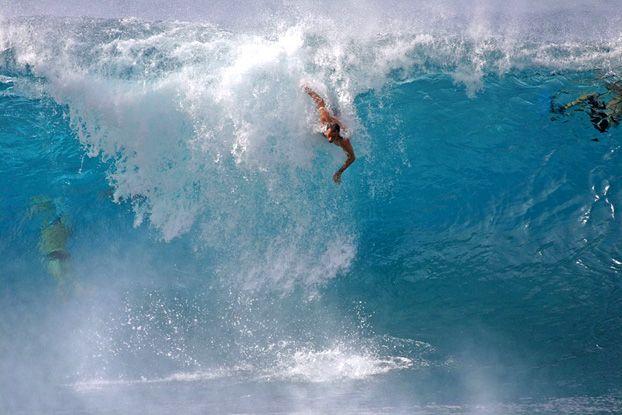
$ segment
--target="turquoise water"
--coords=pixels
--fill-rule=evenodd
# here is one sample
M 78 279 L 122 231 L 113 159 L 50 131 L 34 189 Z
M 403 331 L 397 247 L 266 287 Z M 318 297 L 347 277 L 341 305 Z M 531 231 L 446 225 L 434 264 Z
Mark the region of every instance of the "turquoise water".
M 562 104 L 617 79 L 621 54 L 615 38 L 567 40 L 397 30 L 383 34 L 329 34 L 303 21 L 260 34 L 227 30 L 207 24 L 88 19 L 18 18 L 3 21 L 0 31 L 0 313 L 0 410 L 9 413 L 420 413 L 425 414 L 500 413 L 612 413 L 621 411 L 622 335 L 622 233 L 618 208 L 622 202 L 622 130 L 617 126 L 602 134 L 593 128 L 585 111 L 551 115 L 551 97 Z M 348 124 L 358 159 L 337 187 L 330 180 L 344 156 L 316 133 L 312 104 L 299 87 L 302 80 L 322 92 Z M 55 246 L 67 253 L 60 278 L 52 275 L 44 231 L 58 218 L 71 233 Z

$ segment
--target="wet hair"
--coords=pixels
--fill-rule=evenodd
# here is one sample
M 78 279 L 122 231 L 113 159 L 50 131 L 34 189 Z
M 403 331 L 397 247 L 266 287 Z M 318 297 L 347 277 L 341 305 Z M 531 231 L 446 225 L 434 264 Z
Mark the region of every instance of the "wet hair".
M 338 123 L 334 123 L 330 125 L 330 128 L 331 132 L 336 132 L 338 135 L 340 132 L 340 125 Z
M 591 105 L 592 110 L 598 110 L 596 109 L 602 110 L 606 109 L 606 104 L 599 100 L 594 96 L 592 95 L 587 98 L 587 102 Z
M 593 125 L 595 129 L 602 133 L 606 132 L 610 125 L 610 123 L 607 114 L 602 110 L 606 110 L 606 104 L 598 99 L 593 95 L 588 97 L 587 101 L 590 106 L 590 118 Z

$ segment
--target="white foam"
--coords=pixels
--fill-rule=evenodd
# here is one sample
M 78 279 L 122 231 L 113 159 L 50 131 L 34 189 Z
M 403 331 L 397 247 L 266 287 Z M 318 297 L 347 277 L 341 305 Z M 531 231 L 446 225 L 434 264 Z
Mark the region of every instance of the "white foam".
M 235 368 L 230 370 L 228 369 L 221 368 L 209 371 L 183 372 L 174 373 L 168 376 L 163 377 L 149 378 L 144 377 L 136 379 L 93 379 L 76 382 L 68 385 L 78 392 L 86 392 L 105 388 L 116 387 L 125 387 L 134 385 L 155 384 L 177 382 L 196 382 L 212 380 L 227 377 L 236 372 Z
M 410 358 L 398 356 L 379 356 L 372 353 L 355 352 L 338 346 L 321 350 L 298 350 L 288 356 L 283 356 L 278 366 L 270 373 L 265 374 L 267 378 L 318 383 L 331 382 L 345 380 L 359 380 L 386 373 L 395 370 L 406 369 L 412 367 L 414 361 Z
M 334 347 L 321 350 L 308 349 L 304 348 L 286 353 L 277 353 L 278 360 L 272 367 L 264 369 L 248 366 L 243 366 L 228 368 L 220 368 L 190 372 L 179 372 L 163 377 L 128 379 L 92 379 L 75 382 L 69 385 L 76 391 L 83 392 L 113 387 L 126 387 L 135 385 L 154 384 L 162 384 L 176 382 L 200 382 L 232 377 L 251 380 L 256 379 L 271 381 L 285 380 L 298 382 L 321 383 L 367 379 L 374 376 L 385 374 L 391 371 L 409 369 L 416 363 L 411 358 L 398 356 L 381 356 L 369 351 L 355 351 L 339 346 Z
M 316 115 L 310 100 L 300 89 L 301 79 L 313 83 L 339 112 L 349 127 L 360 161 L 344 175 L 344 188 L 363 166 L 366 151 L 365 134 L 360 134 L 353 104 L 356 95 L 372 88 L 381 88 L 393 76 L 407 80 L 427 72 L 449 73 L 472 94 L 482 88 L 485 74 L 533 65 L 554 69 L 589 69 L 613 66 L 622 62 L 622 36 L 587 42 L 565 39 L 553 41 L 533 40 L 505 29 L 499 33 L 485 8 L 474 14 L 463 31 L 444 32 L 421 22 L 411 27 L 399 22 L 366 30 L 354 27 L 330 31 L 330 22 L 310 17 L 275 25 L 267 32 L 227 32 L 209 24 L 152 22 L 129 19 L 114 21 L 21 19 L 5 22 L 0 29 L 0 49 L 13 56 L 17 69 L 36 77 L 23 77 L 38 88 L 16 85 L 13 90 L 27 94 L 46 93 L 68 108 L 71 124 L 90 155 L 114 161 L 109 176 L 116 200 L 130 200 L 136 214 L 135 225 L 148 221 L 166 242 L 193 230 L 201 248 L 216 250 L 224 260 L 223 275 L 241 275 L 245 286 L 256 287 L 270 283 L 286 290 L 300 283 L 313 287 L 347 270 L 356 254 L 355 226 L 349 219 L 346 189 L 336 192 L 329 178 L 343 161 L 343 154 L 314 134 Z M 322 166 L 314 162 L 314 156 L 326 152 Z

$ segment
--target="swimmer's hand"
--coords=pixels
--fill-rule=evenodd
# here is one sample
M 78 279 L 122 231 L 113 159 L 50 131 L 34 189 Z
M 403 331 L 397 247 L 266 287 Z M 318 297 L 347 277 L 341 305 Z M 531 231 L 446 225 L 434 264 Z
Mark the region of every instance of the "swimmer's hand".
M 333 176 L 333 180 L 336 184 L 340 184 L 341 182 L 341 176 L 342 172 L 340 171 L 336 171 Z

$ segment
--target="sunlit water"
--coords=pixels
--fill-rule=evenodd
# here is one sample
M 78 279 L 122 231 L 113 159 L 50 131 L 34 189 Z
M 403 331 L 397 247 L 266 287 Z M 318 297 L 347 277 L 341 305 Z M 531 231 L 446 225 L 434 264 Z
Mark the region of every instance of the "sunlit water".
M 622 53 L 616 38 L 559 41 L 415 31 L 332 35 L 305 21 L 257 33 L 227 31 L 208 24 L 150 23 L 134 19 L 108 20 L 37 18 L 3 21 L 0 36 L 0 410 L 10 414 L 217 413 L 413 413 L 430 414 L 515 413 L 585 414 L 622 411 L 622 296 L 622 235 L 619 208 L 622 203 L 622 129 L 596 132 L 584 111 L 559 116 L 550 113 L 551 97 L 562 104 L 590 91 L 604 92 L 604 82 L 615 79 Z M 344 157 L 317 134 L 312 104 L 300 89 L 304 81 L 323 93 L 349 126 L 358 158 L 337 188 L 329 179 Z M 45 250 L 45 230 L 58 217 L 69 231 L 62 278 L 53 278 Z

